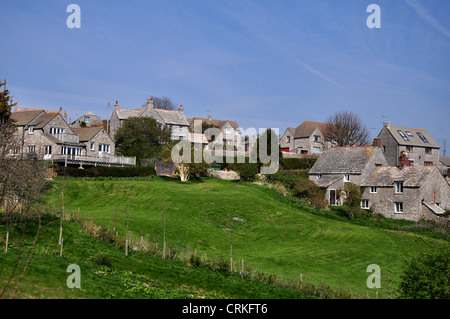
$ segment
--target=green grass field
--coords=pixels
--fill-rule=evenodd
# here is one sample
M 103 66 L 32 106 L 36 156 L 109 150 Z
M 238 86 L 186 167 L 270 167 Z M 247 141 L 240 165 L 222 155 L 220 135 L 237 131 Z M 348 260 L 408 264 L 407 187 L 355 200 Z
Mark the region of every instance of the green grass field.
M 360 225 L 315 214 L 310 209 L 290 203 L 275 191 L 257 185 L 209 179 L 199 182 L 182 183 L 178 181 L 159 178 L 129 180 L 80 180 L 72 179 L 55 181 L 46 196 L 47 208 L 60 210 L 62 203 L 62 188 L 64 184 L 64 203 L 66 211 L 76 216 L 79 208 L 82 217 L 115 230 L 124 237 L 128 217 L 128 228 L 135 239 L 141 236 L 151 242 L 156 242 L 162 247 L 164 228 L 164 219 L 166 219 L 166 241 L 169 246 L 185 252 L 188 246 L 199 251 L 199 255 L 208 258 L 230 257 L 230 239 L 232 239 L 232 255 L 237 264 L 240 259 L 245 259 L 245 266 L 257 271 L 275 274 L 282 280 L 298 280 L 301 273 L 303 280 L 318 284 L 322 282 L 336 289 L 342 288 L 363 296 L 375 297 L 375 291 L 366 287 L 366 281 L 370 273 L 366 272 L 368 264 L 378 264 L 381 269 L 381 282 L 380 297 L 387 297 L 394 292 L 405 261 L 410 257 L 425 249 L 448 244 L 445 240 L 426 237 L 418 234 Z

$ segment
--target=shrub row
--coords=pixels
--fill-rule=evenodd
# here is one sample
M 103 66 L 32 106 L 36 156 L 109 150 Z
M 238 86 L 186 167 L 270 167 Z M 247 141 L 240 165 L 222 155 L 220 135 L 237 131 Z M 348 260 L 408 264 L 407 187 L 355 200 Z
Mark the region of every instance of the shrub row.
M 82 169 L 71 167 L 56 166 L 55 170 L 58 176 L 85 177 L 139 177 L 152 175 L 156 175 L 155 167 L 103 167 L 101 166 Z
M 312 157 L 310 158 L 284 158 L 280 159 L 280 163 L 281 165 L 280 169 L 287 170 L 309 170 L 315 163 L 317 159 L 317 158 Z

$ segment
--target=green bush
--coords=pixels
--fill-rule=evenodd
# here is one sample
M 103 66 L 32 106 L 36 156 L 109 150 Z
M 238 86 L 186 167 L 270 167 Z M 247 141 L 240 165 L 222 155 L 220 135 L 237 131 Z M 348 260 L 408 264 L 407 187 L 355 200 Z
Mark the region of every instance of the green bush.
M 321 189 L 313 182 L 308 179 L 300 179 L 293 188 L 293 192 L 295 196 L 303 198 L 307 198 L 312 205 L 317 208 L 327 208 L 327 203 L 324 191 Z
M 278 182 L 282 184 L 288 189 L 293 189 L 294 187 L 297 183 L 303 176 L 297 171 L 279 171 L 274 174 L 270 174 L 266 175 L 266 179 L 268 182 L 276 184 Z
M 100 253 L 95 255 L 89 260 L 94 264 L 95 264 L 99 266 L 105 266 L 110 268 L 112 267 L 112 263 L 109 257 L 103 254 L 104 253 Z
M 259 164 L 255 163 L 234 163 L 230 165 L 231 169 L 232 170 L 238 173 L 242 181 L 253 181 L 257 178 L 256 177 L 259 172 Z
M 101 166 L 82 169 L 71 167 L 56 166 L 55 170 L 58 176 L 85 177 L 140 177 L 145 176 L 156 175 L 155 167 L 103 167 Z
M 317 158 L 313 157 L 309 158 L 309 157 L 305 158 L 285 158 L 281 159 L 281 165 L 283 168 L 283 170 L 302 170 L 307 169 L 307 170 L 311 169 L 311 168 L 317 160 Z
M 441 250 L 434 250 L 423 253 L 409 261 L 404 268 L 404 271 L 400 278 L 400 297 L 407 299 L 450 299 L 450 248 L 439 249 Z

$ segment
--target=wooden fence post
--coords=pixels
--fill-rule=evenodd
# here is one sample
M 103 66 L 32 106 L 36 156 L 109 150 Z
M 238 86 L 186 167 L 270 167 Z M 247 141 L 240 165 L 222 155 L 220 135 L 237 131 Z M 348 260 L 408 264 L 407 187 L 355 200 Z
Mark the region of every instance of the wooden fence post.
M 7 231 L 6 234 L 6 238 L 5 249 L 5 253 L 7 253 L 8 249 L 9 234 L 9 231 Z

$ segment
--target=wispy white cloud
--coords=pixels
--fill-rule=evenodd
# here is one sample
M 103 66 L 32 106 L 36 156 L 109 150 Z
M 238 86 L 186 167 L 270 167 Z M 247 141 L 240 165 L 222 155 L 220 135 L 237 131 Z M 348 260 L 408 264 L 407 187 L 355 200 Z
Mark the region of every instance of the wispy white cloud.
M 419 4 L 417 0 L 405 0 L 406 3 L 410 6 L 426 21 L 437 31 L 443 35 L 449 38 L 450 38 L 450 31 L 440 24 L 440 22 L 436 19 L 424 8 Z

